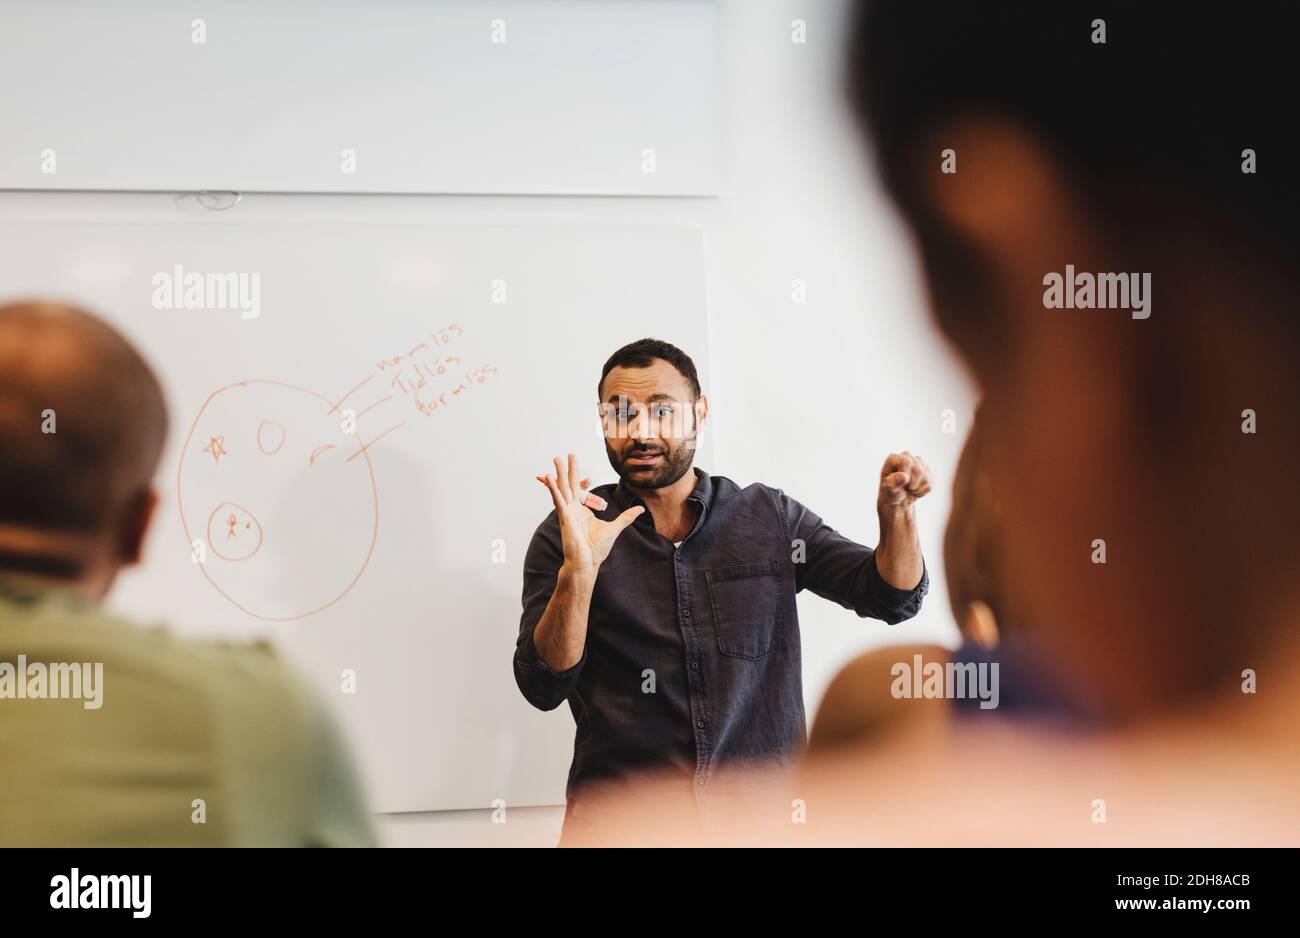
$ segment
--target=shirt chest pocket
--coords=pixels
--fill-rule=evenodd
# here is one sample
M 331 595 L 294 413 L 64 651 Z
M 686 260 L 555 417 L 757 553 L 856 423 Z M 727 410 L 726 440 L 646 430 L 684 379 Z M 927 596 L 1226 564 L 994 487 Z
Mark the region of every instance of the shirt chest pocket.
M 779 561 L 770 561 L 718 568 L 705 571 L 717 644 L 720 652 L 727 656 L 750 659 L 762 658 L 780 648 L 783 643 L 783 604 L 781 569 Z

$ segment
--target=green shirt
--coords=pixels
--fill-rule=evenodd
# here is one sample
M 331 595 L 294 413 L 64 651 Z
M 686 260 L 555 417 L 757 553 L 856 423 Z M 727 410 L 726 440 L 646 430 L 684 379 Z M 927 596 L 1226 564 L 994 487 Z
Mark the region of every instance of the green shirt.
M 122 621 L 66 591 L 38 591 L 0 583 L 0 762 L 5 794 L 0 800 L 0 846 L 373 846 L 373 829 L 342 741 L 320 702 L 265 646 L 182 640 L 160 629 L 144 629 Z

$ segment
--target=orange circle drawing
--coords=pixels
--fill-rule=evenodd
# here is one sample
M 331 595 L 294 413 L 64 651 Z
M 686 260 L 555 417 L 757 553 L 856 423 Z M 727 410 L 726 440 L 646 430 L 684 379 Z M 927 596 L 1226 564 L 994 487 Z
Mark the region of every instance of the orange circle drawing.
M 251 558 L 261 547 L 263 536 L 261 524 L 249 511 L 232 502 L 222 502 L 213 511 L 209 517 L 207 528 L 208 542 L 214 554 L 225 560 L 239 561 Z
M 356 586 L 373 556 L 379 529 L 378 491 L 367 442 L 354 427 L 343 430 L 333 402 L 317 392 L 284 382 L 258 379 L 233 383 L 211 393 L 200 408 L 183 443 L 176 474 L 177 505 L 188 551 L 200 530 L 208 541 L 210 559 L 195 565 L 216 592 L 246 615 L 263 621 L 280 622 L 307 618 L 335 605 Z M 218 460 L 201 445 L 218 436 L 227 441 Z M 276 460 L 262 460 L 261 455 L 278 454 Z
M 258 447 L 265 455 L 274 455 L 283 447 L 287 434 L 284 425 L 273 421 L 264 421 L 259 425 L 257 439 Z M 270 430 L 273 436 L 277 429 L 279 434 L 273 446 L 269 448 L 265 440 L 266 431 Z

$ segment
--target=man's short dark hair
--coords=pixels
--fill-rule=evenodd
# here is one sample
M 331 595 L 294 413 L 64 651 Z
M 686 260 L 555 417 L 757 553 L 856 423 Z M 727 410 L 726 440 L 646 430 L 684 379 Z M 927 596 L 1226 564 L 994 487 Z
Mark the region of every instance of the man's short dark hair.
M 690 385 L 693 397 L 697 399 L 702 394 L 695 363 L 684 351 L 668 342 L 651 338 L 644 338 L 624 346 L 615 352 L 605 363 L 598 384 L 598 399 L 600 399 L 603 388 L 603 382 L 612 369 L 616 367 L 645 368 L 650 366 L 655 359 L 663 360 L 678 370 Z
M 918 195 L 927 171 L 938 171 L 941 157 L 930 134 L 949 121 L 965 118 L 1007 120 L 1031 132 L 1060 159 L 1100 218 L 1137 201 L 1142 207 L 1137 220 L 1156 228 L 1180 229 L 1183 219 L 1147 207 L 1176 204 L 1207 227 L 1237 229 L 1236 236 L 1273 249 L 1283 258 L 1296 255 L 1300 188 L 1289 142 L 1295 83 L 1295 36 L 1286 3 L 1249 1 L 1176 9 L 1160 3 L 1053 0 L 978 3 L 923 0 L 878 0 L 860 5 L 851 35 L 847 75 L 851 105 L 870 132 L 885 183 L 913 222 L 925 227 Z M 1242 172 L 1243 149 L 1256 151 L 1257 172 Z M 1094 41 L 1098 20 L 1104 21 L 1105 43 Z

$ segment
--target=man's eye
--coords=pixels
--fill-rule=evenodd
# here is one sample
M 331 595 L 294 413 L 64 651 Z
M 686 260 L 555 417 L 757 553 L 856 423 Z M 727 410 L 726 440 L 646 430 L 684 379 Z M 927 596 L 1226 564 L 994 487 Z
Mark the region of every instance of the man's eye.
M 656 416 L 661 418 L 671 416 L 672 412 L 672 407 L 665 405 L 656 408 Z

